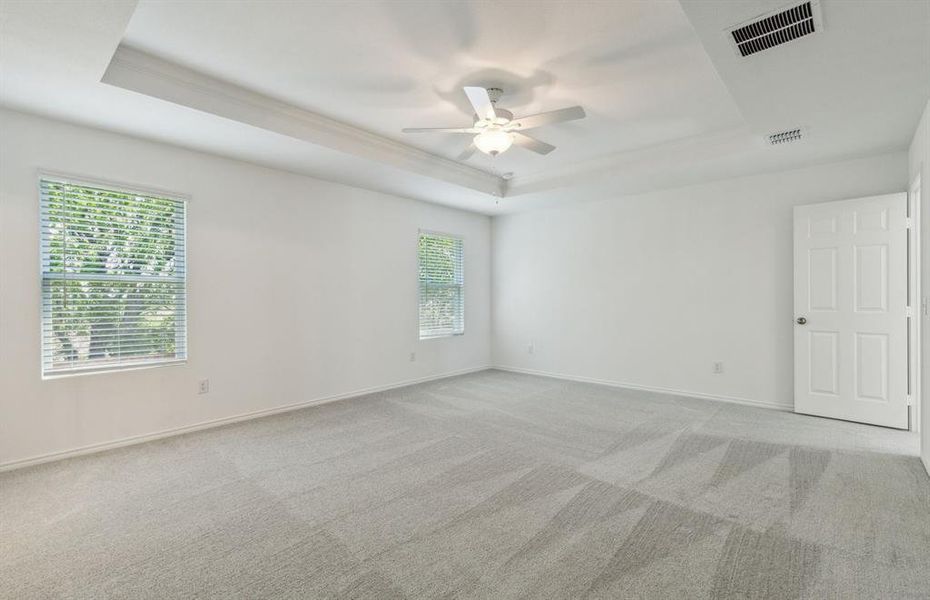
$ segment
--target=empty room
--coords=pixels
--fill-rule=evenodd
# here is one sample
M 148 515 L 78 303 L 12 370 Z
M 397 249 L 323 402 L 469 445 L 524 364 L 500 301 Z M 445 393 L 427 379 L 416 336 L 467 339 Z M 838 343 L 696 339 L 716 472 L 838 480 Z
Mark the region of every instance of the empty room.
M 0 599 L 831 599 L 930 599 L 930 0 L 0 0 Z

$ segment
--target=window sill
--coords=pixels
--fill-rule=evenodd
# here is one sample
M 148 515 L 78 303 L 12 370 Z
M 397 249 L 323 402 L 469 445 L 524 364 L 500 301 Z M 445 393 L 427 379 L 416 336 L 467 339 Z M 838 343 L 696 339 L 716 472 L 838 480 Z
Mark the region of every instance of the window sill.
M 94 366 L 57 371 L 48 374 L 42 373 L 41 380 L 52 380 L 69 378 L 79 376 L 110 374 L 122 372 L 152 369 L 182 365 L 187 363 L 187 359 L 180 359 L 164 360 L 145 362 L 130 365 L 108 366 Z
M 420 336 L 418 341 L 424 341 L 440 339 L 449 338 L 460 337 L 464 336 L 464 332 L 459 333 L 438 334 L 426 336 Z

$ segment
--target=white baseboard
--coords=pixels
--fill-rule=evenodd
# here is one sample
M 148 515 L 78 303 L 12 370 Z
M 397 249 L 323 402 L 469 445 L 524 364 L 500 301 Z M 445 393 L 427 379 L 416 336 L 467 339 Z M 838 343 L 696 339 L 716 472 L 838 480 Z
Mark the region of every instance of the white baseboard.
M 10 471 L 40 464 L 147 442 L 183 434 L 327 403 L 436 380 L 492 369 L 608 386 L 613 387 L 661 393 L 679 396 L 712 400 L 791 412 L 792 406 L 735 397 L 716 395 L 607 380 L 501 365 L 489 365 L 459 370 L 421 378 L 407 380 L 304 401 L 272 408 L 235 415 L 198 423 L 81 447 L 0 463 L 0 472 Z
M 570 381 L 589 383 L 619 388 L 660 393 L 678 396 L 724 402 L 790 412 L 794 408 L 790 405 L 782 404 L 737 397 L 716 395 L 690 391 L 644 385 L 585 377 L 517 367 L 494 365 L 492 369 L 546 377 Z
M 234 423 L 291 411 L 378 392 L 461 375 L 488 370 L 491 366 L 481 366 L 371 387 L 257 411 L 250 412 L 179 427 L 114 440 L 7 462 L 0 464 L 0 472 L 10 471 L 40 464 L 142 443 Z

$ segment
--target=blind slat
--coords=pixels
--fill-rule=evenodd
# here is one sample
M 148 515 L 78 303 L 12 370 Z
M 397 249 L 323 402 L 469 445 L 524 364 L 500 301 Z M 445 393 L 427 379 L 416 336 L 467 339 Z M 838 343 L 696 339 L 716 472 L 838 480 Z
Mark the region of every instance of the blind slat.
M 418 242 L 419 274 L 419 338 L 423 339 L 464 334 L 464 288 L 463 241 L 459 238 L 421 231 Z
M 42 366 L 44 375 L 105 370 L 186 360 L 186 204 L 185 200 L 44 177 L 40 182 L 41 209 L 42 315 Z

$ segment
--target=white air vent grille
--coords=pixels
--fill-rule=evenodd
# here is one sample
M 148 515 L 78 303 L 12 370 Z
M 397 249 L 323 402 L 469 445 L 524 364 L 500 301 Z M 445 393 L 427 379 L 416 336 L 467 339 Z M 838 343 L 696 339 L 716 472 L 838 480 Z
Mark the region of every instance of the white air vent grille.
M 767 136 L 768 143 L 771 145 L 778 145 L 798 141 L 802 139 L 803 135 L 803 130 L 799 128 L 793 129 L 771 134 Z
M 756 19 L 730 30 L 731 39 L 739 55 L 744 57 L 781 45 L 798 38 L 820 31 L 822 25 L 818 1 L 812 0 Z

